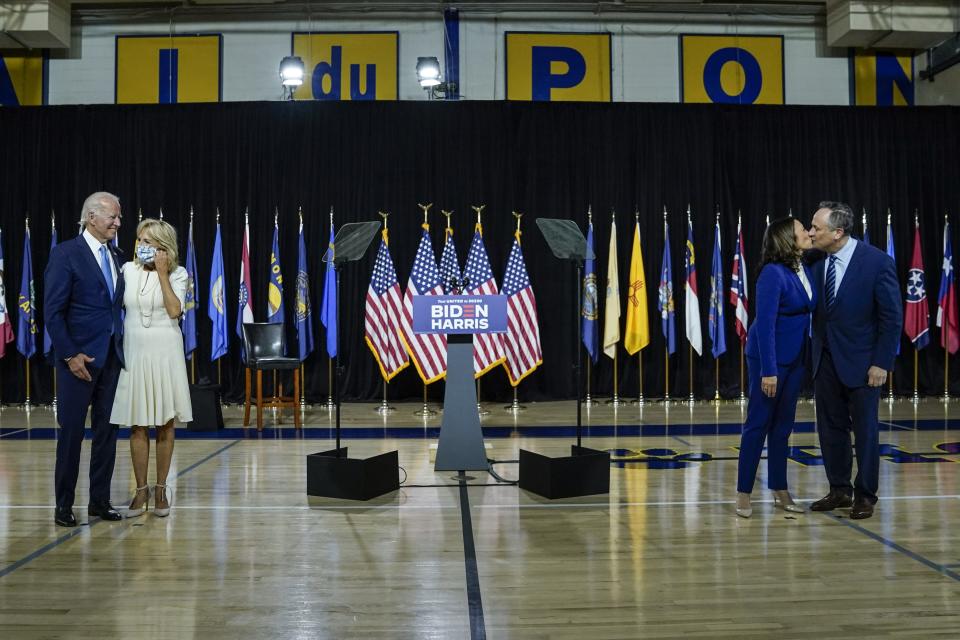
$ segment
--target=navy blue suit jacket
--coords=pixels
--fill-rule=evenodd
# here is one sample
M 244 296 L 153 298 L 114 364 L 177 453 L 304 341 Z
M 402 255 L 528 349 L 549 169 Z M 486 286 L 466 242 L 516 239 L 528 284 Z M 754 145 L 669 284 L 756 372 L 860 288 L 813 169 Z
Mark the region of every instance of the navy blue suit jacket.
M 745 354 L 750 357 L 759 359 L 761 364 L 761 377 L 778 376 L 778 365 L 790 365 L 801 357 L 808 342 L 811 315 L 816 303 L 816 290 L 812 282 L 813 277 L 807 267 L 803 267 L 814 292 L 813 300 L 808 296 L 797 274 L 783 264 L 769 263 L 763 267 L 758 277 L 755 297 L 756 305 L 756 316 L 749 330 Z
M 893 369 L 896 352 L 903 321 L 900 295 L 894 261 L 882 251 L 863 242 L 858 242 L 838 288 L 834 305 L 830 311 L 826 310 L 824 299 L 825 258 L 818 261 L 813 266 L 813 285 L 819 299 L 814 315 L 813 352 L 813 372 L 816 377 L 826 339 L 837 374 L 844 385 L 851 388 L 861 387 L 867 384 L 867 371 L 873 365 L 888 371 Z
M 123 367 L 121 308 L 124 290 L 124 281 L 117 249 L 110 247 L 118 277 L 114 295 L 111 300 L 100 266 L 82 235 L 53 247 L 44 275 L 44 322 L 51 339 L 55 356 L 58 361 L 83 353 L 95 359 L 89 366 L 102 367 L 106 363 L 111 343 Z

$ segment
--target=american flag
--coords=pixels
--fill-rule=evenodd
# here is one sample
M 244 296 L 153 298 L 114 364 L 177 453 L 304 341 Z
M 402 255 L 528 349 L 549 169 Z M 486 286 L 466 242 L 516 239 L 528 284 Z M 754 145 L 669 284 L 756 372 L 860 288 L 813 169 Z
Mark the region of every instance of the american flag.
M 744 243 L 740 223 L 738 219 L 738 238 L 733 261 L 731 283 L 729 295 L 729 302 L 735 309 L 735 329 L 742 345 L 746 343 L 748 331 L 748 298 L 747 271 L 744 256 Z
M 478 222 L 468 255 L 464 271 L 464 276 L 467 281 L 465 291 L 466 295 L 498 295 L 498 287 L 492 272 L 482 239 L 482 226 Z M 489 333 L 474 335 L 474 363 L 475 377 L 478 378 L 505 359 L 502 334 Z
M 542 362 L 542 354 L 535 297 L 525 265 L 520 243 L 520 232 L 517 231 L 508 260 L 504 278 L 503 295 L 508 296 L 507 313 L 507 332 L 502 336 L 506 358 L 504 365 L 512 386 L 517 386 L 522 379 L 534 371 Z
M 913 254 L 908 275 L 904 330 L 917 350 L 925 348 L 929 343 L 929 315 L 928 304 L 925 289 L 925 277 L 920 238 L 919 226 L 916 225 Z
M 415 334 L 412 327 L 413 299 L 414 295 L 439 295 L 443 293 L 443 287 L 429 235 L 429 224 L 422 224 L 423 231 L 403 300 L 403 313 L 401 317 L 401 337 L 413 362 L 425 384 L 429 384 L 444 377 L 446 373 L 446 362 L 447 340 L 445 334 Z
M 440 261 L 439 270 L 442 280 L 445 294 L 449 294 L 453 293 L 452 282 L 459 286 L 461 279 L 461 275 L 457 258 L 455 245 L 453 241 L 453 228 L 447 227 L 445 231 L 445 242 Z
M 388 231 L 383 231 L 366 298 L 365 311 L 365 340 L 377 361 L 384 380 L 388 381 L 410 364 L 400 336 L 400 319 L 403 313 L 400 289 L 393 262 L 388 247 Z

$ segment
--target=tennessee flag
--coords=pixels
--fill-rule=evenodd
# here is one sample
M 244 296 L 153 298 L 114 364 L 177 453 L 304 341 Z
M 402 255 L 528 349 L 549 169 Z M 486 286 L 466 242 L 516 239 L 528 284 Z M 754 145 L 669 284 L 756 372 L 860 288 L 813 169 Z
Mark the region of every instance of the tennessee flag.
M 917 223 L 915 231 L 913 254 L 908 275 L 904 330 L 917 350 L 925 348 L 929 343 L 929 313 L 925 287 L 925 278 L 919 228 Z
M 630 355 L 634 355 L 648 345 L 650 340 L 647 301 L 647 293 L 640 237 L 638 214 L 633 239 L 629 278 L 625 334 L 625 348 Z

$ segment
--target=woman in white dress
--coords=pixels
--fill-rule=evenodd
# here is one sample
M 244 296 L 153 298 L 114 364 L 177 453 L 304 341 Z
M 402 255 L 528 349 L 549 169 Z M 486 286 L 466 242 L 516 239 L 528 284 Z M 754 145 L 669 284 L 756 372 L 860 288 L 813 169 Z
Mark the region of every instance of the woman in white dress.
M 126 288 L 124 296 L 125 317 L 123 342 L 126 368 L 121 371 L 110 422 L 130 426 L 130 448 L 137 489 L 127 511 L 128 518 L 145 514 L 151 493 L 154 498 L 154 515 L 161 517 L 169 515 L 171 502 L 166 484 L 174 446 L 174 421 L 188 422 L 192 420 L 192 410 L 179 320 L 183 313 L 188 278 L 186 270 L 178 264 L 177 240 L 174 228 L 162 220 L 146 218 L 137 227 L 137 249 L 134 261 L 124 264 L 122 270 Z M 152 492 L 147 483 L 150 444 L 149 427 L 156 428 L 156 486 Z

